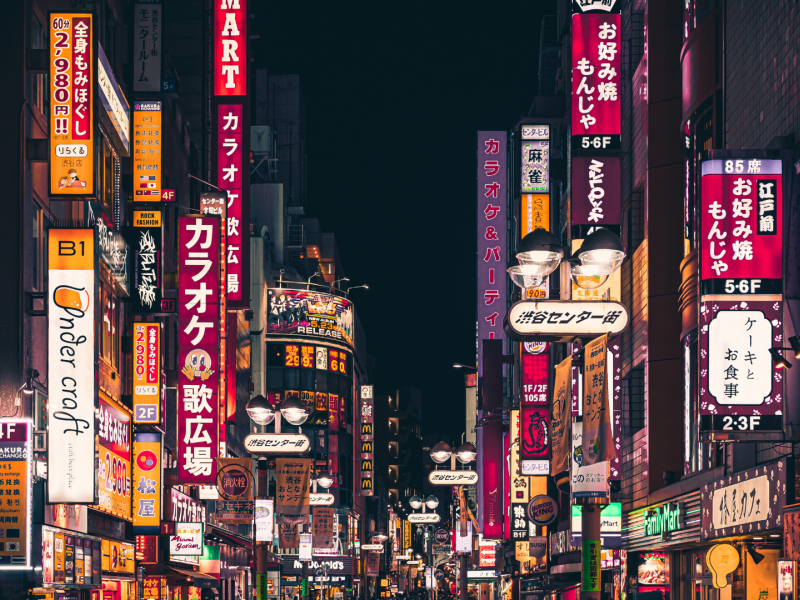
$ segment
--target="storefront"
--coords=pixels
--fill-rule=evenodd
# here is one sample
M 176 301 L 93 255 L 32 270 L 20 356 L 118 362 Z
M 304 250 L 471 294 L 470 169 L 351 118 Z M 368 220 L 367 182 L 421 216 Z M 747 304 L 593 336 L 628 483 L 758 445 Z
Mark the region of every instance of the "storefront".
M 93 591 L 93 599 L 102 600 L 136 600 L 135 571 L 135 549 L 134 544 L 116 540 L 102 539 L 101 548 L 102 593 Z
M 40 548 L 41 568 L 41 587 L 33 591 L 42 593 L 59 592 L 65 593 L 79 600 L 89 600 L 93 595 L 97 598 L 102 585 L 101 570 L 101 538 L 43 525 L 41 529 L 41 544 Z
M 339 594 L 345 594 L 345 589 L 352 588 L 353 568 L 353 558 L 349 556 L 315 556 L 313 561 L 308 564 L 308 572 L 309 590 L 311 598 L 335 598 Z M 292 598 L 298 594 L 298 588 L 301 584 L 303 569 L 303 564 L 297 555 L 282 557 L 282 568 L 280 584 L 284 598 Z

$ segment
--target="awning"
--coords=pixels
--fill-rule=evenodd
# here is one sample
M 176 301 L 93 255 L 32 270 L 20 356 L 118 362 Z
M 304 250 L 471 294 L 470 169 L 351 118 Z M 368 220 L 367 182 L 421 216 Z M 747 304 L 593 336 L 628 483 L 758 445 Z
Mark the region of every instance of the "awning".
M 194 583 L 197 587 L 210 588 L 219 588 L 219 582 L 216 577 L 197 571 L 192 571 L 180 569 L 170 566 L 165 566 L 165 571 L 173 571 L 179 576 L 185 577 L 193 579 Z

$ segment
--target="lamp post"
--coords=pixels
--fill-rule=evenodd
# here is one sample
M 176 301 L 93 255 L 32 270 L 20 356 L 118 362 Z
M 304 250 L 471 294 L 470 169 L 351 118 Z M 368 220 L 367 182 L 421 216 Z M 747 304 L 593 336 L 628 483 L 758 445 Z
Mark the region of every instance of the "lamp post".
M 246 406 L 246 411 L 251 420 L 259 427 L 265 427 L 274 421 L 275 435 L 281 435 L 281 420 L 286 419 L 291 425 L 300 426 L 305 423 L 309 415 L 309 411 L 298 398 L 286 398 L 277 408 L 267 399 L 263 395 L 252 397 Z M 253 528 L 253 540 L 256 570 L 256 581 L 261 583 L 260 589 L 266 593 L 267 561 L 266 544 L 256 541 L 255 522 Z M 266 457 L 259 456 L 257 467 L 257 485 L 254 496 L 256 500 L 269 498 L 269 483 L 268 462 Z M 303 577 L 307 579 L 308 575 L 308 563 L 303 561 Z M 265 596 L 255 600 L 267 600 Z

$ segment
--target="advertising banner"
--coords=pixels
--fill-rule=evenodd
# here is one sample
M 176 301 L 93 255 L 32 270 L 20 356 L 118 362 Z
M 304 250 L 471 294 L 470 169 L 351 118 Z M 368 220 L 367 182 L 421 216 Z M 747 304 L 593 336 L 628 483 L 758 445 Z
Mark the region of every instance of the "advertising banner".
M 549 193 L 549 125 L 523 125 L 521 131 L 521 193 Z
M 572 27 L 572 128 L 574 149 L 592 149 L 617 150 L 621 148 L 621 61 L 622 53 L 621 36 L 622 32 L 620 10 L 621 0 L 612 0 L 603 3 L 573 2 Z
M 48 472 L 47 486 L 49 503 L 92 503 L 96 501 L 95 477 L 87 477 L 86 473 L 95 473 L 96 397 L 95 374 L 96 370 L 95 317 L 100 312 L 95 304 L 95 239 L 93 229 L 51 229 L 49 235 L 48 361 L 48 378 L 51 396 L 48 407 L 47 447 L 58 451 L 47 452 Z
M 141 424 L 160 424 L 161 415 L 161 324 L 156 322 L 135 322 L 133 328 L 133 393 L 134 423 Z
M 196 500 L 174 488 L 170 487 L 168 492 L 164 497 L 166 504 L 163 512 L 165 520 L 177 522 L 194 523 L 206 522 L 206 508 L 205 503 Z
M 701 295 L 772 296 L 771 300 L 782 300 L 783 255 L 782 164 L 780 160 L 750 159 L 717 159 L 704 161 L 701 165 Z
M 69 504 L 53 504 L 45 506 L 44 513 L 45 524 L 54 526 L 61 529 L 65 529 L 83 533 L 87 533 L 88 515 L 86 505 Z
M 170 536 L 169 543 L 169 552 L 171 556 L 201 556 L 203 553 L 203 543 L 204 527 L 203 523 L 175 523 L 175 535 Z
M 274 499 L 255 499 L 255 522 L 256 542 L 270 542 L 273 540 L 274 518 Z
M 316 548 L 332 548 L 334 543 L 334 507 L 316 506 L 312 508 L 313 534 L 313 546 Z
M 50 134 L 49 187 L 51 196 L 95 196 L 94 147 L 94 95 L 96 74 L 95 45 L 92 13 L 50 13 L 49 15 L 49 44 L 50 64 L 49 79 L 51 90 L 49 128 Z
M 160 531 L 162 500 L 162 465 L 161 461 L 162 443 L 161 433 L 138 432 L 133 435 L 133 460 L 132 467 L 133 479 L 132 483 L 133 509 L 133 530 L 135 535 L 158 535 Z
M 65 586 L 84 588 L 97 587 L 101 586 L 101 539 L 47 526 L 42 526 L 42 582 L 46 587 Z
M 622 517 L 622 505 L 618 502 L 613 502 L 602 508 L 601 515 L 601 546 L 604 548 L 621 548 Z M 572 546 L 579 547 L 582 543 L 582 506 L 574 504 L 571 508 L 571 522 Z
M 0 495 L 5 496 L 0 504 L 0 520 L 3 524 L 3 544 L 0 544 L 0 570 L 12 568 L 26 568 L 31 566 L 30 542 L 32 517 L 32 485 L 33 473 L 31 468 L 32 452 L 32 423 L 27 420 L 11 420 L 1 419 L 0 424 Z
M 135 549 L 134 544 L 103 539 L 101 543 L 102 554 L 101 563 L 101 571 L 111 573 L 135 574 Z
M 136 36 L 134 43 L 133 87 L 134 92 L 161 92 L 161 58 L 162 26 L 163 17 L 161 4 L 137 3 L 134 7 L 134 17 Z
M 98 427 L 99 449 L 99 466 L 98 470 L 99 492 L 99 503 L 91 508 L 131 521 L 131 416 L 128 411 L 101 391 L 99 395 Z
M 179 367 L 178 426 L 178 445 L 179 451 L 178 482 L 194 484 L 215 484 L 219 411 L 219 351 L 218 336 L 220 328 L 219 297 L 219 219 L 215 217 L 179 217 L 179 308 L 178 363 Z
M 724 436 L 726 432 L 782 431 L 783 427 L 783 414 L 782 387 L 784 370 L 774 370 L 769 349 L 779 342 L 772 342 L 783 338 L 783 303 L 779 301 L 727 301 L 715 300 L 701 302 L 700 315 L 700 399 L 701 429 L 705 432 L 714 431 L 716 436 Z
M 277 495 L 276 502 L 276 517 L 279 523 L 298 525 L 308 523 L 310 510 L 309 499 L 309 494 L 311 463 L 311 459 L 289 458 L 276 458 Z
M 295 549 L 299 548 L 299 536 L 297 524 L 287 524 L 278 522 L 279 538 L 279 547 L 282 549 Z
M 131 297 L 132 309 L 135 314 L 159 314 L 163 312 L 161 304 L 162 296 L 162 211 L 154 210 L 134 210 L 133 227 L 125 228 L 125 235 L 129 239 L 133 252 L 132 280 L 133 286 Z
M 162 122 L 161 111 L 162 105 L 160 101 L 138 101 L 134 103 L 133 120 L 133 175 L 134 201 L 147 202 L 160 202 L 161 194 L 162 144 Z
M 214 2 L 214 96 L 243 96 L 247 94 L 247 20 L 247 0 L 222 0 Z
M 529 233 L 538 228 L 550 229 L 549 194 L 523 194 L 521 201 L 521 225 L 520 238 L 524 238 Z
M 313 291 L 282 289 L 269 289 L 268 294 L 268 322 L 266 334 L 291 334 L 319 338 L 353 344 L 353 319 L 352 304 L 345 298 Z M 335 369 L 332 363 L 330 370 L 338 370 L 338 361 Z
M 478 515 L 480 520 L 482 515 L 481 528 L 485 537 L 492 539 L 501 539 L 503 534 L 504 499 L 506 493 L 503 487 L 504 469 L 506 462 L 503 451 L 503 431 L 502 423 L 495 421 L 484 427 L 482 439 L 483 451 L 479 457 L 482 469 L 480 474 L 483 497 L 482 514 Z M 475 471 L 474 474 L 477 478 L 479 472 Z
M 583 443 L 582 466 L 586 467 L 595 463 L 615 459 L 616 455 L 611 427 L 611 412 L 609 408 L 609 403 L 607 377 L 607 360 L 608 336 L 604 335 L 588 343 L 585 348 L 583 387 L 584 394 L 583 405 L 583 428 L 582 433 Z
M 505 309 L 506 283 L 505 271 L 507 262 L 506 247 L 506 201 L 508 193 L 507 184 L 507 134 L 503 131 L 479 131 L 477 140 L 478 166 L 477 206 L 478 226 L 478 297 L 477 301 L 478 309 L 478 377 L 483 375 L 482 339 L 503 339 L 503 313 Z
M 571 224 L 608 227 L 621 225 L 621 169 L 619 157 L 573 157 L 572 162 L 572 189 Z
M 571 431 L 570 422 L 571 404 L 570 400 L 572 359 L 570 355 L 555 368 L 555 380 L 551 410 L 551 437 L 552 451 L 551 474 L 555 475 L 569 470 L 571 446 Z

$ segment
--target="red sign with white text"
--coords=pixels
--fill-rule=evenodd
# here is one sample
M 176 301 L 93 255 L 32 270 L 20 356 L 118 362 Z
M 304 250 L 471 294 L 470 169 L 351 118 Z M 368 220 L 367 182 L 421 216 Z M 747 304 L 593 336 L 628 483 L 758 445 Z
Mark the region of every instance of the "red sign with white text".
M 246 86 L 247 78 L 247 25 L 246 0 L 213 0 L 214 4 L 214 95 L 219 96 L 244 96 L 247 92 Z
M 178 340 L 179 380 L 178 415 L 178 447 L 179 451 L 178 482 L 190 484 L 213 484 L 216 479 L 216 468 L 219 408 L 219 350 L 218 339 L 220 327 L 219 296 L 219 270 L 220 223 L 217 217 L 187 217 L 179 218 L 179 336 Z
M 244 152 L 243 143 L 243 105 L 218 105 L 217 160 L 217 185 L 228 193 L 227 220 L 227 258 L 226 262 L 227 282 L 227 295 L 229 300 L 238 301 L 243 299 L 243 271 L 245 240 L 243 232 L 246 225 L 243 221 L 243 182 L 249 181 L 249 154 Z M 243 162 L 244 156 L 248 159 L 247 163 Z M 249 240 L 247 250 L 249 251 Z
M 701 166 L 701 295 L 773 295 L 777 297 L 782 295 L 783 253 L 782 189 L 782 165 L 780 160 L 769 160 L 756 158 L 738 159 L 705 160 Z
M 621 129 L 621 14 L 572 14 L 572 127 L 573 137 L 578 137 L 577 149 L 619 149 Z

